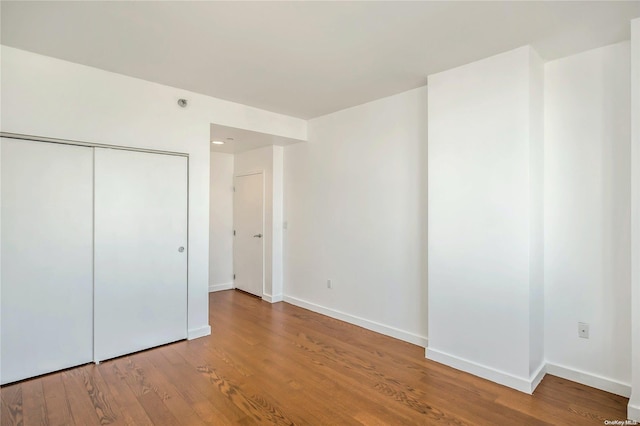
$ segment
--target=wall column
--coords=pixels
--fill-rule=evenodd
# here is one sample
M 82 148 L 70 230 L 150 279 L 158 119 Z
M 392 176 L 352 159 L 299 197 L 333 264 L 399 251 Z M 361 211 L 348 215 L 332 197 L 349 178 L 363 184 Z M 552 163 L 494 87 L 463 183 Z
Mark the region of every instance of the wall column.
M 544 374 L 543 244 L 543 65 L 535 50 L 527 46 L 430 76 L 428 80 L 428 222 L 428 277 L 429 282 L 427 358 L 528 393 L 532 393 Z

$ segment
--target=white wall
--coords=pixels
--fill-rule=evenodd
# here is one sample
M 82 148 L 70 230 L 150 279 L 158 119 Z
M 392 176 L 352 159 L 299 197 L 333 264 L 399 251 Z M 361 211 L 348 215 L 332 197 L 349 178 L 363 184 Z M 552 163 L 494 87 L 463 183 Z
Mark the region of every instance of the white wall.
M 545 343 L 549 373 L 590 384 L 629 397 L 631 360 L 630 353 L 630 106 L 629 43 L 623 42 L 550 62 L 545 65 Z M 578 338 L 578 322 L 590 323 L 590 339 Z
M 530 48 L 529 53 L 529 121 L 528 125 L 529 139 L 529 285 L 529 377 L 535 375 L 540 367 L 544 365 L 544 217 L 544 66 L 541 59 L 534 50 Z
M 272 277 L 271 302 L 282 301 L 284 297 L 284 250 L 283 241 L 284 237 L 283 233 L 284 219 L 284 146 L 273 146 L 272 181 L 272 219 L 271 223 L 272 233 Z
M 640 421 L 640 18 L 632 21 L 631 48 L 631 99 L 632 165 L 632 258 L 631 262 L 632 268 L 632 371 L 632 393 L 629 404 L 628 413 L 629 418 Z
M 265 261 L 264 270 L 264 299 L 270 302 L 277 302 L 283 300 L 283 293 L 282 270 L 283 266 L 282 247 L 282 204 L 283 146 L 270 146 L 262 148 L 235 154 L 234 175 L 237 176 L 251 172 L 263 171 L 265 189 L 264 198 L 264 221 L 265 225 L 264 232 L 264 257 Z
M 298 139 L 306 139 L 306 121 L 217 99 L 16 49 L 2 46 L 1 55 L 2 80 L 1 119 L 2 131 L 135 147 L 184 152 L 189 154 L 189 302 L 188 329 L 191 338 L 209 333 L 208 319 L 209 203 L 209 140 L 210 122 Z M 183 109 L 177 106 L 177 99 L 185 97 L 189 100 L 189 106 Z
M 535 235 L 541 232 L 541 186 L 542 64 L 530 47 L 524 47 L 428 77 L 429 97 L 429 220 L 428 250 L 429 278 L 429 346 L 425 355 L 429 358 L 526 392 L 531 392 L 542 376 L 542 303 L 542 248 Z
M 309 121 L 309 142 L 285 147 L 285 221 L 289 227 L 285 230 L 285 301 L 295 304 L 424 346 L 426 342 L 426 224 L 426 145 L 427 89 L 423 87 L 317 118 Z M 327 289 L 327 280 L 332 280 L 332 289 Z
M 211 152 L 210 157 L 210 197 L 209 260 L 209 291 L 215 291 L 233 288 L 233 197 L 234 175 L 234 154 Z

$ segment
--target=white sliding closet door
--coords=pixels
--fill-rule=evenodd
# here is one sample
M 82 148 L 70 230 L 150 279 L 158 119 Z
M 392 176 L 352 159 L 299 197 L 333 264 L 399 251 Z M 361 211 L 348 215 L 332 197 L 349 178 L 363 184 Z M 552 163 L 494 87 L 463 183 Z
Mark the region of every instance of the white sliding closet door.
M 92 148 L 2 138 L 1 143 L 1 380 L 3 384 L 93 361 L 93 311 L 93 152 Z
M 185 338 L 187 334 L 187 157 L 100 148 L 95 148 L 95 360 L 99 361 Z

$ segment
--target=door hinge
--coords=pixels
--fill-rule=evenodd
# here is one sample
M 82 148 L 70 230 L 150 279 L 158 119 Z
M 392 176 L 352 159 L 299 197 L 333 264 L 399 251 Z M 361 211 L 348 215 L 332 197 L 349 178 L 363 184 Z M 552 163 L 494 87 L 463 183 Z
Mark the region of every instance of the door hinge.
M 236 230 L 233 230 L 233 234 L 235 237 L 236 233 Z
M 233 274 L 233 278 L 235 281 L 236 277 L 236 274 Z
M 237 192 L 236 191 L 235 185 L 234 187 L 232 187 L 233 192 Z

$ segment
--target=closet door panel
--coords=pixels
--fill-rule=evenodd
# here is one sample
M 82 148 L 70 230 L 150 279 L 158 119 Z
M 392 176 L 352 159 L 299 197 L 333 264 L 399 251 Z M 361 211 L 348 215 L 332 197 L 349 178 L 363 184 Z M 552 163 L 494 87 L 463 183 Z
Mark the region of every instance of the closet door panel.
M 2 138 L 1 143 L 1 358 L 0 380 L 3 384 L 89 362 L 93 359 L 93 152 L 92 148 Z
M 95 359 L 103 360 L 185 338 L 187 333 L 187 163 L 186 157 L 97 148 L 95 154 Z

